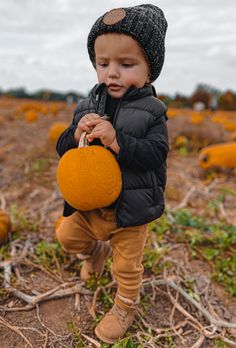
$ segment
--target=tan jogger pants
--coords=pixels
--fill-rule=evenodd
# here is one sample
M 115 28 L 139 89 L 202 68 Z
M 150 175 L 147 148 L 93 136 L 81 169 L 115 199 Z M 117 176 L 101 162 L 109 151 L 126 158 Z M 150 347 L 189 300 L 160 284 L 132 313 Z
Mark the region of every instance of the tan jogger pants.
M 143 269 L 142 263 L 143 253 L 148 231 L 147 224 L 135 227 L 117 228 L 115 221 L 114 210 L 104 208 L 85 212 L 77 211 L 70 216 L 64 219 L 56 232 L 59 241 L 66 252 L 71 253 L 89 254 L 94 250 L 97 240 L 105 241 L 110 240 L 110 244 L 113 252 L 113 275 L 117 282 L 118 286 L 117 294 L 123 297 L 133 300 L 138 300 L 141 285 Z

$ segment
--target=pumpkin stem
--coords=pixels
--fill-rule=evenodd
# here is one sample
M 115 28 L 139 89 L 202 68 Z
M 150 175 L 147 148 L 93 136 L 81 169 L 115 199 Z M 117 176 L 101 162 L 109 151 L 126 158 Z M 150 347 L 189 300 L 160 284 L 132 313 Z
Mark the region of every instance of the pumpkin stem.
M 81 135 L 79 143 L 78 148 L 86 147 L 89 146 L 89 143 L 86 137 L 86 134 L 88 133 L 84 132 L 81 134 Z
M 86 137 L 86 134 L 88 133 L 84 132 L 83 132 L 80 137 L 80 142 L 79 140 L 78 148 L 85 147 L 89 146 L 89 143 Z M 102 116 L 101 115 L 101 119 L 107 120 L 111 118 L 110 117 L 106 115 Z

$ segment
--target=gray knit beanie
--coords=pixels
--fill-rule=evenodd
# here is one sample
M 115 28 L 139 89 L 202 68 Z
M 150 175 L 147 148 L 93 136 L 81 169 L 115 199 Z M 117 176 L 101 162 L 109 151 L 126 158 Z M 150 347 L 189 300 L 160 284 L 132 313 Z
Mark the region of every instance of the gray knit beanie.
M 150 82 L 156 80 L 160 73 L 164 62 L 165 50 L 165 36 L 167 28 L 167 23 L 163 11 L 159 8 L 151 4 L 138 5 L 138 6 L 123 8 L 117 8 L 110 11 L 99 17 L 92 27 L 88 36 L 87 45 L 89 57 L 95 67 L 95 57 L 94 46 L 96 38 L 100 35 L 107 33 L 120 33 L 129 35 L 135 39 L 140 44 L 143 49 L 150 68 Z

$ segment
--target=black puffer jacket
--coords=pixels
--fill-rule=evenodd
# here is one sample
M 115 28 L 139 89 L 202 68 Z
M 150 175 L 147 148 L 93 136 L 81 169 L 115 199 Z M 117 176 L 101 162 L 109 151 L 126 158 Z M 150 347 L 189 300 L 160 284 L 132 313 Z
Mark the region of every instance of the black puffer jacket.
M 155 96 L 155 91 L 153 86 L 149 85 L 139 89 L 135 87 L 131 86 L 119 102 L 113 122 L 113 126 L 116 130 L 117 141 L 120 147 L 120 151 L 116 156 L 122 171 L 122 191 L 115 205 L 116 222 L 118 227 L 124 227 L 141 225 L 149 222 L 161 216 L 164 210 L 164 192 L 166 181 L 166 159 L 168 151 L 168 137 L 166 123 L 166 106 L 159 100 Z M 87 113 L 96 113 L 100 115 L 104 115 L 107 92 L 105 84 L 95 85 L 90 94 L 90 97 L 80 101 L 74 113 L 74 117 L 72 123 L 69 127 L 60 137 L 57 144 L 57 152 L 61 156 L 70 149 L 78 146 L 74 141 L 74 134 L 79 120 Z M 71 208 L 65 201 L 64 216 L 68 216 L 76 210 Z

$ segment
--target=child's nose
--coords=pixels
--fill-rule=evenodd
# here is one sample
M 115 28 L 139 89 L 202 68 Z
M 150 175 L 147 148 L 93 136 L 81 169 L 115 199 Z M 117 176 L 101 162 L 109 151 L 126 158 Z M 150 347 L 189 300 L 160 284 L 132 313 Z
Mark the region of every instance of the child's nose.
M 109 65 L 108 77 L 109 76 L 111 78 L 118 77 L 119 75 L 119 70 L 117 65 L 112 63 L 112 64 Z

